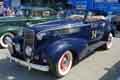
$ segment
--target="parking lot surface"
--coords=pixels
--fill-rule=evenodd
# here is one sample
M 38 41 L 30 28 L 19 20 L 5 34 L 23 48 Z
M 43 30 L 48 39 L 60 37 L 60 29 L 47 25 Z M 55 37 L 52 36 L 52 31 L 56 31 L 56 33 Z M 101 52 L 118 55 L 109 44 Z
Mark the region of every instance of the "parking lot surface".
M 56 78 L 48 72 L 43 72 L 34 70 L 28 71 L 27 68 L 24 67 L 16 64 L 14 63 L 10 63 L 8 58 L 7 57 L 8 52 L 7 49 L 0 49 L 0 80 L 120 80 L 120 38 L 114 38 L 113 43 L 112 49 L 105 51 L 98 50 L 91 55 L 86 58 L 78 64 L 72 68 L 72 69 L 69 73 L 69 74 L 64 77 L 60 78 Z

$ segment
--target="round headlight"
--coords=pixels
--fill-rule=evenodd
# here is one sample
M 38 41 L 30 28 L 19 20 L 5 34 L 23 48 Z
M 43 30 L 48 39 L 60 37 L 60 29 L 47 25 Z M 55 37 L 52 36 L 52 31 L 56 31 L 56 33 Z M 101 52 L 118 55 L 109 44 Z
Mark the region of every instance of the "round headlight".
M 46 34 L 47 33 L 41 33 L 39 31 L 36 35 L 36 36 L 38 40 L 42 40 L 43 38 Z
M 18 33 L 19 36 L 22 36 L 23 34 L 23 29 L 21 29 Z
M 102 27 L 105 27 L 106 25 L 105 21 L 104 23 L 101 24 Z
M 28 46 L 27 46 L 25 50 L 26 55 L 28 56 L 32 56 L 32 48 Z
M 16 51 L 20 51 L 21 47 L 20 49 L 20 44 L 15 44 L 15 49 Z
M 6 37 L 5 42 L 7 44 L 12 44 L 13 42 L 11 38 L 10 37 Z

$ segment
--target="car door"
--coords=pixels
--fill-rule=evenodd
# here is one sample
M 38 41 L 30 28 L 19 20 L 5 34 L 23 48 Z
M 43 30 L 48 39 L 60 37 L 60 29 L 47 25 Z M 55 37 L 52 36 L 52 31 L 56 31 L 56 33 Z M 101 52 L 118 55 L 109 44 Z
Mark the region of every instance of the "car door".
M 90 24 L 91 26 L 90 27 L 90 31 L 89 29 L 90 33 L 89 31 L 90 35 L 90 38 L 88 44 L 89 48 L 88 46 L 88 51 L 91 52 L 97 48 L 103 45 L 103 42 L 100 40 L 103 38 L 104 30 L 103 24 L 100 23 L 102 22 L 97 22 L 99 21 L 95 22 L 91 22 Z M 89 53 L 88 52 L 88 54 L 89 54 Z
M 104 32 L 105 22 L 101 20 L 102 21 L 96 21 L 89 24 L 91 24 L 90 35 L 91 36 L 90 39 L 90 44 L 96 43 L 100 41 L 102 38 L 104 34 Z

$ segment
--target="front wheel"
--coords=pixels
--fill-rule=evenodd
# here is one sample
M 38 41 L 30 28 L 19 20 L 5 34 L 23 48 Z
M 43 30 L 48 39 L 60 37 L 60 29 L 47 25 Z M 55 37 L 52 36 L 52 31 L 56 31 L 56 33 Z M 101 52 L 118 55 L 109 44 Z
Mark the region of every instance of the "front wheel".
M 57 65 L 56 63 L 52 69 L 52 71 L 57 77 L 61 77 L 66 75 L 71 69 L 73 62 L 73 56 L 71 51 L 65 51 L 61 56 L 59 59 Z
M 1 47 L 6 48 L 8 47 L 8 45 L 6 41 L 6 40 L 10 39 L 8 40 L 12 40 L 14 38 L 14 34 L 13 34 L 9 32 L 5 33 L 0 37 L 0 43 Z

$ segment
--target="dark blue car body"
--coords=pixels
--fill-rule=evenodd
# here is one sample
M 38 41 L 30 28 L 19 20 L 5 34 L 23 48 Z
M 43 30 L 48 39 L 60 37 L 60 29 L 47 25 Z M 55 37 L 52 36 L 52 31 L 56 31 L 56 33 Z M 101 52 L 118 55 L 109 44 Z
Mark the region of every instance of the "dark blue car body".
M 22 32 L 23 34 L 14 38 L 11 44 L 12 44 L 12 48 L 10 44 L 10 47 L 9 45 L 10 56 L 26 62 L 28 61 L 29 59 L 31 63 L 39 65 L 49 66 L 50 67 L 52 65 L 57 64 L 61 56 L 64 52 L 64 51 L 69 50 L 73 53 L 73 58 L 74 58 L 73 62 L 77 61 L 81 59 L 93 51 L 97 48 L 103 45 L 105 45 L 108 40 L 109 33 L 113 33 L 112 29 L 108 22 L 107 21 L 102 19 L 98 20 L 91 20 L 92 18 L 89 20 L 84 20 L 84 21 L 77 19 L 61 19 L 47 22 L 38 24 L 32 25 L 32 27 L 26 27 Z M 26 54 L 26 49 L 28 46 L 31 47 L 32 51 L 32 54 L 30 55 Z M 19 45 L 19 50 L 16 49 L 16 46 Z M 13 60 L 17 62 L 19 62 L 18 61 L 11 58 Z M 46 60 L 45 62 L 42 60 Z M 11 50 L 12 49 L 12 52 Z M 30 69 L 30 66 L 29 67 Z

